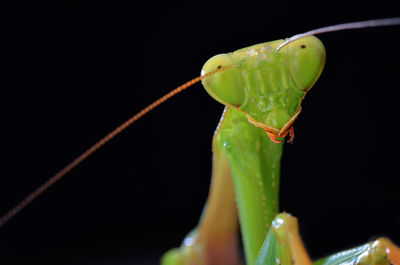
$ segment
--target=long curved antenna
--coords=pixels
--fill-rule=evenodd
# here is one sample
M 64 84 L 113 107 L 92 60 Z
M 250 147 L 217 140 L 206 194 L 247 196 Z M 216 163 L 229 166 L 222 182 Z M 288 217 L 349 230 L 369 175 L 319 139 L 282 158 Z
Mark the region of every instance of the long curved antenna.
M 356 22 L 346 23 L 329 26 L 320 28 L 305 32 L 305 33 L 298 34 L 290 38 L 284 42 L 276 48 L 275 52 L 279 52 L 281 48 L 298 39 L 303 38 L 307 36 L 320 34 L 330 32 L 346 30 L 353 29 L 358 29 L 363 28 L 374 27 L 389 26 L 400 25 L 400 17 L 393 17 L 395 18 L 390 18 L 371 20 Z
M 32 192 L 10 210 L 3 215 L 0 219 L 0 227 L 1 227 L 39 196 L 54 184 L 82 162 L 97 150 L 133 123 L 170 98 L 203 79 L 217 73 L 236 66 L 237 65 L 231 65 L 229 66 L 223 67 L 195 78 L 189 81 L 166 94 L 140 111 L 108 134 L 77 157 L 71 162 Z

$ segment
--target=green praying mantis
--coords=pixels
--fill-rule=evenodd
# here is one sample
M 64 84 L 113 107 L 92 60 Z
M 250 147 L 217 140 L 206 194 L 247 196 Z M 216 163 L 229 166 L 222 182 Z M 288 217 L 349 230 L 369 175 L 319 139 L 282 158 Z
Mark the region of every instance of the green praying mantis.
M 221 183 L 217 180 L 212 181 L 216 185 L 222 185 L 223 192 L 217 192 L 218 200 L 227 201 L 222 208 L 216 208 L 214 212 L 228 211 L 227 220 L 218 218 L 207 221 L 207 214 L 204 215 L 204 222 L 210 222 L 209 226 L 203 229 L 217 230 L 217 238 L 202 238 L 204 245 L 210 244 L 209 250 L 202 253 L 207 247 L 202 246 L 196 247 L 197 235 L 192 233 L 185 241 L 190 250 L 183 250 L 184 254 L 174 251 L 169 253 L 164 259 L 165 264 L 224 264 L 224 258 L 228 264 L 239 263 L 235 240 L 237 238 L 236 209 L 232 203 L 234 194 L 228 171 L 234 172 L 234 181 L 246 181 L 244 177 L 240 177 L 244 168 L 254 166 L 250 170 L 256 176 L 252 188 L 246 189 L 250 184 L 245 182 L 238 185 L 243 189 L 236 191 L 239 207 L 247 209 L 240 214 L 247 264 L 270 264 L 269 260 L 281 264 L 290 264 L 294 261 L 300 264 L 307 264 L 308 260 L 304 255 L 304 250 L 296 231 L 296 224 L 293 218 L 285 214 L 279 215 L 272 221 L 278 211 L 279 164 L 282 151 L 282 137 L 292 133 L 292 125 L 300 110 L 300 103 L 305 93 L 315 82 L 322 70 L 324 58 L 320 42 L 311 37 L 298 39 L 307 43 L 299 45 L 294 42 L 285 47 L 281 48 L 281 52 L 275 52 L 283 41 L 270 42 L 237 51 L 238 61 L 230 62 L 231 58 L 224 56 L 217 57 L 205 65 L 203 69 L 204 74 L 213 73 L 203 81 L 209 93 L 215 96 L 217 100 L 229 105 L 225 113 L 214 142 L 215 162 L 214 176 L 221 175 Z M 227 69 L 225 65 L 235 65 L 246 56 L 257 60 L 264 59 L 264 55 L 274 62 L 269 65 L 263 66 L 269 68 L 269 73 L 275 72 L 268 78 L 277 82 L 283 81 L 284 87 L 278 87 L 274 98 L 263 98 L 268 101 L 257 102 L 255 108 L 249 105 L 242 106 L 248 98 L 240 92 L 241 80 L 230 80 L 229 76 L 234 76 L 240 69 L 235 66 Z M 293 46 L 298 48 L 300 52 L 311 50 L 317 50 L 307 61 L 307 68 L 300 64 L 285 65 L 282 56 L 287 53 L 288 48 Z M 228 86 L 225 82 L 221 87 L 234 87 L 238 86 L 237 93 L 233 95 L 223 90 L 212 90 L 221 81 L 217 78 L 226 79 L 222 76 L 228 76 Z M 351 254 L 356 259 L 360 259 L 368 253 L 370 245 L 355 249 Z M 254 82 L 255 87 L 270 91 L 277 86 L 260 85 L 256 77 L 248 77 L 247 82 Z M 373 246 L 375 250 L 384 245 L 383 249 L 389 248 L 395 251 L 396 247 L 383 240 Z M 241 145 L 248 145 L 250 152 L 244 157 L 250 161 L 235 157 L 242 153 Z M 299 69 L 301 73 L 293 80 L 284 75 L 283 71 L 291 71 L 297 73 Z M 271 112 L 271 107 L 276 112 L 265 118 L 261 113 L 256 113 L 256 108 Z M 230 136 L 244 131 L 243 139 L 235 140 Z M 253 156 L 260 154 L 268 162 L 264 163 L 258 158 L 254 159 L 259 162 L 255 165 Z M 254 64 L 261 65 L 264 62 L 244 62 L 249 64 L 240 67 L 251 68 Z M 289 103 L 290 109 L 284 111 L 274 103 L 282 106 Z M 221 238 L 222 251 L 212 245 L 218 243 Z M 240 113 L 246 110 L 255 116 L 244 116 Z M 287 85 L 296 87 L 291 91 L 284 91 Z M 268 120 L 267 126 L 263 126 L 259 120 Z M 234 166 L 227 166 L 228 161 L 235 160 Z M 339 260 L 333 257 L 334 261 L 328 259 L 330 265 Z M 209 262 L 207 254 L 211 250 L 211 257 Z M 224 148 L 232 150 L 224 154 Z M 254 94 L 260 99 L 263 95 Z M 261 173 L 256 173 L 255 168 L 259 169 Z M 290 97 L 290 103 L 284 102 Z M 239 143 L 229 142 L 230 141 L 239 141 Z M 301 72 L 306 69 L 311 71 Z M 12 217 L 15 212 L 8 216 Z M 6 217 L 3 222 L 8 221 Z
M 211 96 L 226 106 L 225 111 L 218 126 L 213 139 L 213 178 L 209 198 L 198 227 L 186 237 L 180 249 L 171 251 L 164 256 L 163 264 L 240 264 L 239 254 L 237 247 L 236 207 L 238 211 L 246 260 L 246 264 L 312 264 L 299 237 L 296 219 L 288 214 L 278 214 L 278 191 L 283 138 L 289 134 L 289 143 L 294 139 L 293 124 L 301 109 L 300 103 L 319 77 L 325 64 L 325 49 L 322 43 L 312 35 L 332 30 L 328 27 L 297 35 L 288 40 L 279 40 L 256 45 L 227 54 L 216 55 L 203 66 L 202 75 L 213 74 L 203 80 L 204 87 Z M 400 249 L 386 239 L 380 239 L 358 248 L 328 257 L 315 263 L 320 264 L 338 264 L 348 262 L 355 264 L 400 264 Z M 221 72 L 213 73 L 224 68 Z

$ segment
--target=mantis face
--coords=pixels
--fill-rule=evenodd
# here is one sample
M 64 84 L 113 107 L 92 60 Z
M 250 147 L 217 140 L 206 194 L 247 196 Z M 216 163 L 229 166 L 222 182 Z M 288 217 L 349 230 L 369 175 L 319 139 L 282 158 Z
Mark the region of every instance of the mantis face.
M 245 114 L 250 122 L 266 131 L 274 142 L 282 143 L 278 138 L 286 136 L 289 132 L 293 133 L 292 126 L 301 109 L 300 104 L 305 95 L 315 83 L 322 72 L 325 62 L 325 49 L 321 41 L 312 35 L 292 42 L 277 52 L 276 48 L 285 40 L 280 40 L 259 44 L 230 53 L 217 55 L 208 60 L 203 67 L 202 74 L 210 72 L 222 67 L 233 65 L 235 66 L 215 74 L 203 80 L 203 84 L 209 94 L 218 101 L 228 106 L 233 107 Z

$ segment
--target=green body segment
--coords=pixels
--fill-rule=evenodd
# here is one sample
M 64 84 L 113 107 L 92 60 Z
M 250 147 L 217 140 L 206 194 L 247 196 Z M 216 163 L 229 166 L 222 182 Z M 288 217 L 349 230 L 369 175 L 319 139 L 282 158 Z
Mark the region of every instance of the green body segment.
M 261 129 L 249 123 L 245 115 L 233 108 L 227 107 L 215 138 L 216 143 L 226 151 L 229 160 L 234 182 L 236 200 L 238 205 L 241 228 L 244 245 L 247 264 L 254 264 L 261 246 L 268 232 L 273 218 L 278 212 L 279 208 L 278 201 L 278 197 L 280 169 L 280 161 L 284 145 L 272 143 L 265 132 Z

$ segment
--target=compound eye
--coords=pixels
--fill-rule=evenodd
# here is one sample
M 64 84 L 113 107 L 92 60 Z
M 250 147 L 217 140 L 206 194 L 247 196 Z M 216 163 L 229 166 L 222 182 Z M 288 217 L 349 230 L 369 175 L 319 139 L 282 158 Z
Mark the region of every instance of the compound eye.
M 244 85 L 241 74 L 241 71 L 239 67 L 233 67 L 217 73 L 207 78 L 203 79 L 202 83 L 208 93 L 215 99 L 223 104 L 237 107 L 241 105 L 244 101 Z M 201 72 L 202 75 L 220 68 L 228 66 L 235 64 L 234 63 L 231 58 L 228 54 L 221 54 L 213 57 L 208 60 L 204 65 Z
M 325 48 L 320 40 L 313 36 L 303 38 L 299 39 L 289 44 L 288 51 L 288 63 L 289 67 L 292 77 L 298 88 L 304 91 L 308 91 L 313 85 L 316 81 L 320 75 L 323 69 L 325 62 Z

